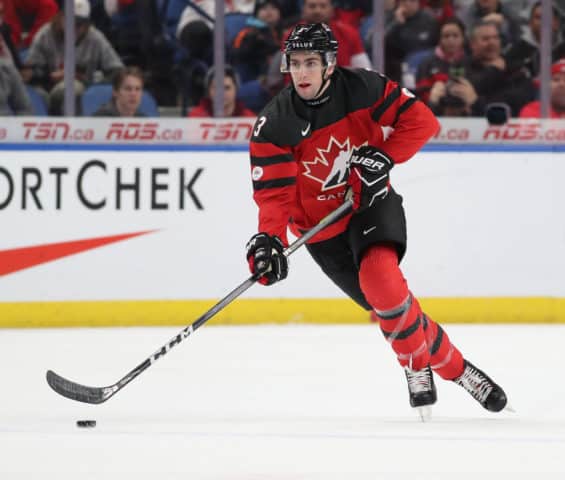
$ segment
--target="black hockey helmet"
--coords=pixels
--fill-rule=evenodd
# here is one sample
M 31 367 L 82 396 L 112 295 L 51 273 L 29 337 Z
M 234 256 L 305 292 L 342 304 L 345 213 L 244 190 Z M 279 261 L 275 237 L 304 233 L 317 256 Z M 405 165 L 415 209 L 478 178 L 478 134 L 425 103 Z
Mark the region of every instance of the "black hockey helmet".
M 329 26 L 324 23 L 315 23 L 313 24 L 299 24 L 294 27 L 285 41 L 284 46 L 281 65 L 281 72 L 286 73 L 289 71 L 289 54 L 293 52 L 302 51 L 313 52 L 321 54 L 326 68 L 336 64 L 336 57 L 338 49 L 338 43 Z

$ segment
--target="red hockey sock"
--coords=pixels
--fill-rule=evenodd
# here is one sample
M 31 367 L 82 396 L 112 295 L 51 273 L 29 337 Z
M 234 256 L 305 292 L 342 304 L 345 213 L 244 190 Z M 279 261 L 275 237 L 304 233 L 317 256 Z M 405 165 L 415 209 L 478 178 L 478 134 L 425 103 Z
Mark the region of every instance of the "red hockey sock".
M 428 365 L 430 359 L 423 327 L 423 316 L 418 304 L 413 298 L 408 289 L 407 284 L 399 268 L 396 250 L 393 246 L 381 245 L 372 247 L 365 253 L 361 264 L 359 276 L 361 289 L 370 305 L 374 307 L 378 317 L 381 330 L 397 355 L 399 363 L 403 366 L 408 366 L 416 370 L 420 370 Z
M 425 314 L 423 314 L 423 326 L 430 355 L 430 365 L 434 371 L 446 380 L 451 380 L 458 377 L 463 373 L 464 367 L 464 360 L 461 353 L 451 342 L 448 336 L 439 324 L 438 324 Z
M 400 364 L 418 370 L 430 364 L 433 370 L 443 378 L 450 379 L 458 377 L 464 369 L 462 354 L 450 341 L 448 336 L 440 326 L 423 313 L 417 300 L 410 292 L 398 264 L 395 247 L 379 245 L 371 248 L 364 255 L 360 270 L 360 285 L 368 301 L 375 309 L 381 329 L 397 355 Z

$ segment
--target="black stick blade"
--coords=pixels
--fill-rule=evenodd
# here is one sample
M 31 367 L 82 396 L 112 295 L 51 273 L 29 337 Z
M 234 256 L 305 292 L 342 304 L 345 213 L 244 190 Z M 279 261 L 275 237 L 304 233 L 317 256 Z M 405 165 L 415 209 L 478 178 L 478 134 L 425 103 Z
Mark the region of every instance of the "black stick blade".
M 119 388 L 117 385 L 106 387 L 91 387 L 82 385 L 66 379 L 57 374 L 49 369 L 46 374 L 47 383 L 54 391 L 63 396 L 76 401 L 92 404 L 99 404 L 104 402 L 112 396 Z

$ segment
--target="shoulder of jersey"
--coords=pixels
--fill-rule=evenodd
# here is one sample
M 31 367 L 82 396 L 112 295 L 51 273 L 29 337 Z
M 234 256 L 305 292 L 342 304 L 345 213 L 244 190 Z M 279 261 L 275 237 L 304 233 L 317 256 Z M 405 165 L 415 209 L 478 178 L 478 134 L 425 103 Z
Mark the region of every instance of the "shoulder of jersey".
M 298 117 L 292 104 L 291 93 L 291 87 L 285 87 L 264 107 L 258 115 L 250 141 L 262 143 L 267 142 L 274 143 L 278 145 L 296 145 L 301 140 L 300 133 L 300 126 L 306 122 Z
M 355 108 L 363 108 L 374 104 L 377 100 L 381 99 L 384 94 L 386 86 L 390 81 L 383 75 L 374 71 L 358 68 L 342 68 L 338 70 L 346 84 L 352 98 L 350 100 L 355 106 Z

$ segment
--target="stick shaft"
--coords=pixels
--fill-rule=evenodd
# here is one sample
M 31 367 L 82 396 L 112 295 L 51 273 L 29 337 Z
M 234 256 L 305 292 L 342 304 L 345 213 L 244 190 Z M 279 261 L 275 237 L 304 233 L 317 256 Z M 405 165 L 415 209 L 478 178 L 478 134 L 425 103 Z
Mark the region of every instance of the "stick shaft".
M 253 275 L 239 285 L 190 325 L 185 328 L 157 351 L 150 357 L 129 373 L 119 383 L 120 386 L 124 386 L 132 380 L 144 370 L 156 361 L 168 353 L 172 347 L 176 346 L 191 335 L 196 330 L 240 296 L 253 285 L 254 285 L 259 277 Z M 313 237 L 325 228 L 350 211 L 352 207 L 352 201 L 347 199 L 342 205 L 322 219 L 318 224 L 313 227 L 292 243 L 284 250 L 284 256 L 288 257 Z
M 49 384 L 56 392 L 68 398 L 85 403 L 98 404 L 104 402 L 123 388 L 159 359 L 167 354 L 172 348 L 180 343 L 201 326 L 236 299 L 253 285 L 258 279 L 258 275 L 253 275 L 244 281 L 190 325 L 186 327 L 168 342 L 114 384 L 106 387 L 89 387 L 66 379 L 49 370 L 46 377 Z M 347 199 L 342 205 L 322 219 L 322 220 L 287 247 L 283 253 L 287 258 L 309 240 L 325 228 L 351 211 L 353 203 L 351 199 Z

